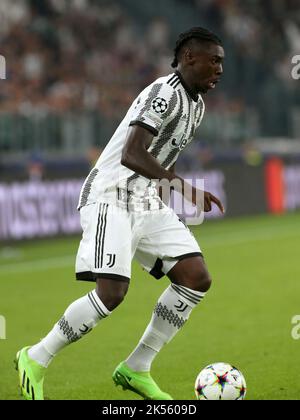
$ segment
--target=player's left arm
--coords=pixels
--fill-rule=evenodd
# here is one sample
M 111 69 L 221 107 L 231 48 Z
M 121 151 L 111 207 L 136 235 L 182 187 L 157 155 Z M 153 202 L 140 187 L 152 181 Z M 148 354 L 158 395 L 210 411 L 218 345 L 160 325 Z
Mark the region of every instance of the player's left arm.
M 164 204 L 168 206 L 170 201 L 171 194 L 174 189 L 175 188 L 171 186 L 167 194 L 165 190 L 163 194 L 163 190 L 161 186 L 158 189 L 158 193 L 160 198 L 164 203 Z M 175 173 L 175 167 L 176 163 L 174 163 L 168 170 L 173 176 Z

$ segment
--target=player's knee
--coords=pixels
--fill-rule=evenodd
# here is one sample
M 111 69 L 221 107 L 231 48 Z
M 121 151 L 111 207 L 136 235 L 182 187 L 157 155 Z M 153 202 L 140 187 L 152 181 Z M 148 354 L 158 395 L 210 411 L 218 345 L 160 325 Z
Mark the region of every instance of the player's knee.
M 127 290 L 121 289 L 113 291 L 108 292 L 107 290 L 105 293 L 101 294 L 101 299 L 103 303 L 109 311 L 111 311 L 121 304 L 125 297 Z
M 199 282 L 197 291 L 205 293 L 206 292 L 210 289 L 212 284 L 212 280 L 210 275 L 207 271 L 205 272 L 201 272 L 199 278 Z
M 124 282 L 116 282 L 114 280 L 108 283 L 106 281 L 104 286 L 103 282 L 97 282 L 97 286 L 96 290 L 99 297 L 108 310 L 111 311 L 121 304 L 125 297 L 128 290 L 129 284 Z
M 168 275 L 170 280 L 175 283 L 188 288 L 195 291 L 205 293 L 211 288 L 212 280 L 208 271 L 205 263 L 202 257 L 198 257 L 180 261 Z
M 208 291 L 210 289 L 212 282 L 211 276 L 210 275 L 206 269 L 201 269 L 197 270 L 197 273 L 194 273 L 191 283 L 192 287 L 190 288 L 196 291 L 204 293 Z

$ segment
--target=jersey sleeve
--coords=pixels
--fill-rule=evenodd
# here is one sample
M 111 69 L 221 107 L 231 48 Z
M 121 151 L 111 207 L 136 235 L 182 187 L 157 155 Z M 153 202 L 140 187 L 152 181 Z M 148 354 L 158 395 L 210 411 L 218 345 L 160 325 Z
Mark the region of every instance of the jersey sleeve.
M 130 126 L 139 125 L 147 129 L 152 132 L 154 136 L 157 136 L 161 130 L 163 125 L 171 116 L 176 110 L 178 99 L 176 91 L 169 85 L 156 83 L 152 86 L 150 90 L 142 92 L 140 96 L 138 97 L 136 106 L 131 117 Z

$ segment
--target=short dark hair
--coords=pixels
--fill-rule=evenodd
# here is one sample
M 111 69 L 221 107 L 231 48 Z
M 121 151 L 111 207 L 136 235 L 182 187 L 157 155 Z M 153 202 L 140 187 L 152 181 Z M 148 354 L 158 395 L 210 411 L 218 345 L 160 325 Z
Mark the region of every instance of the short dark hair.
M 202 41 L 211 42 L 216 44 L 222 46 L 222 42 L 220 38 L 212 32 L 204 28 L 200 27 L 194 27 L 189 30 L 180 34 L 175 46 L 174 53 L 174 59 L 172 63 L 172 67 L 175 68 L 177 67 L 179 63 L 178 58 L 179 53 L 181 49 L 188 41 L 192 39 L 196 39 Z

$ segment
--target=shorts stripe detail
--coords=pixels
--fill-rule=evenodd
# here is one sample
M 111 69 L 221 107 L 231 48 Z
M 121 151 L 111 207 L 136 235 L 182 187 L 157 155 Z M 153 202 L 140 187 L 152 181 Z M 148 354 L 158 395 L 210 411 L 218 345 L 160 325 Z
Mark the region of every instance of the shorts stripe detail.
M 102 202 L 100 205 L 98 219 L 97 227 L 96 231 L 95 244 L 95 267 L 97 267 L 97 262 L 98 246 L 98 241 L 99 229 L 101 216 L 102 204 L 103 206 Z
M 107 216 L 108 204 L 106 204 L 105 207 L 106 207 L 105 209 L 104 222 L 103 233 L 101 245 L 101 261 L 100 268 L 102 268 L 103 264 L 103 259 L 104 245 L 104 241 L 106 232 Z
M 106 206 L 104 203 L 101 212 L 101 218 L 100 233 L 100 237 L 98 237 L 98 244 L 97 261 L 97 266 L 96 264 L 95 268 L 100 268 L 100 253 L 102 249 L 103 245 L 103 235 L 104 231 L 103 226 L 104 218 L 105 206 Z
M 95 268 L 102 268 L 103 262 L 104 241 L 105 237 L 106 226 L 107 220 L 107 216 L 108 204 L 102 204 L 101 202 L 99 212 L 97 228 L 96 235 L 96 239 L 95 260 Z
M 192 303 L 194 304 L 198 304 L 202 299 L 204 297 L 200 296 L 199 296 L 190 292 L 186 291 L 186 289 L 183 289 L 183 287 L 172 284 L 172 288 L 181 296 L 188 300 Z
M 104 318 L 107 317 L 107 316 L 100 307 L 96 301 L 91 291 L 89 294 L 88 292 L 88 297 L 90 301 L 94 308 L 97 312 L 100 317 L 100 318 Z

